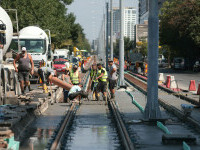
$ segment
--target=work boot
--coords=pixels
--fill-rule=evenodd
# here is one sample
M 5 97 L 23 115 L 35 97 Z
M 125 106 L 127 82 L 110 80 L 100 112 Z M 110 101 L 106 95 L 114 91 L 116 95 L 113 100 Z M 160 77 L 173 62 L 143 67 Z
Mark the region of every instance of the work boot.
M 96 96 L 97 101 L 101 100 L 100 99 L 99 96 Z
M 29 92 L 33 90 L 31 88 L 29 84 L 28 86 Z
M 93 99 L 91 100 L 95 100 L 96 95 L 94 91 L 93 93 L 92 96 Z

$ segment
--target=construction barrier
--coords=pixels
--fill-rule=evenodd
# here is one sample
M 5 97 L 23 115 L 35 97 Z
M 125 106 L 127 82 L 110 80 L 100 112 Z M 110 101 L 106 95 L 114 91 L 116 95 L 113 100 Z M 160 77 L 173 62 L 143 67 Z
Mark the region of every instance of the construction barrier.
M 170 88 L 171 82 L 171 76 L 169 75 L 167 75 L 166 86 L 168 88 Z
M 195 80 L 190 80 L 189 91 L 196 91 L 196 87 Z
M 172 89 L 176 89 L 177 88 L 177 84 L 174 76 L 171 76 L 171 83 L 170 88 Z
M 161 84 L 165 82 L 164 75 L 163 73 L 159 73 L 159 79 L 158 83 Z

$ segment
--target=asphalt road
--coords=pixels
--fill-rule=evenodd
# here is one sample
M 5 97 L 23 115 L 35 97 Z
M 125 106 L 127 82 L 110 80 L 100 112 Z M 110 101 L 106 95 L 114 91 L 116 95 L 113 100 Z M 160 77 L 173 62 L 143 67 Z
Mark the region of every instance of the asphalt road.
M 161 67 L 159 70 L 160 73 L 164 73 L 165 79 L 166 81 L 166 76 L 169 75 L 173 75 L 178 84 L 178 87 L 185 90 L 188 90 L 189 86 L 190 80 L 195 80 L 196 86 L 197 90 L 198 89 L 198 85 L 200 82 L 200 72 L 197 73 L 192 71 L 177 70 L 165 68 L 162 69 Z

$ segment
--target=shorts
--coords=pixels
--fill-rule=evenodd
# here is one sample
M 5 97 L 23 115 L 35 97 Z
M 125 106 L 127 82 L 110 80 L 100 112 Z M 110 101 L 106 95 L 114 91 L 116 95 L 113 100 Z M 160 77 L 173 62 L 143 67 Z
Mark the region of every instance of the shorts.
M 98 82 L 96 82 L 92 81 L 91 87 L 91 91 L 96 91 L 97 89 Z
M 109 79 L 109 89 L 114 89 L 117 85 L 117 80 L 113 80 Z
M 102 92 L 102 93 L 107 91 L 107 82 L 104 82 L 100 81 L 97 86 L 97 92 Z
M 19 81 L 29 81 L 29 73 L 31 72 L 27 71 L 19 71 L 18 73 L 18 77 Z

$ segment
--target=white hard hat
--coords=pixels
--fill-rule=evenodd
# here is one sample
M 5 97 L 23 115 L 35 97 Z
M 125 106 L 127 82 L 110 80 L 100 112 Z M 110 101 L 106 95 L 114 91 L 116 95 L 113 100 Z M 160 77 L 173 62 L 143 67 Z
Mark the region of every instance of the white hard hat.
M 26 51 L 26 47 L 22 47 L 22 51 Z

